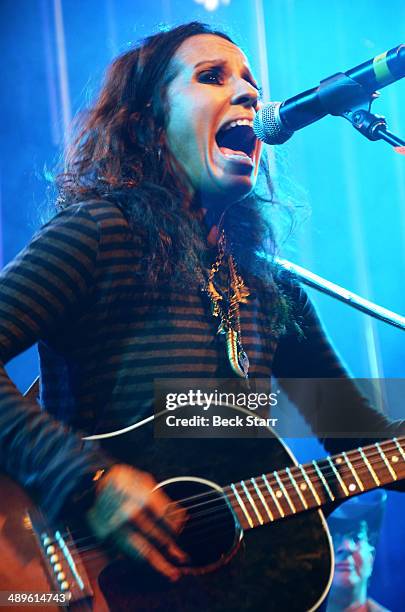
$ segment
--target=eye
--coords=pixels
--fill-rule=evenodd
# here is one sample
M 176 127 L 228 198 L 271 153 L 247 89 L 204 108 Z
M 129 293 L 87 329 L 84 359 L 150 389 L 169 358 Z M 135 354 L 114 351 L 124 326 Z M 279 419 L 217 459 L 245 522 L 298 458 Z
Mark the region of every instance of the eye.
M 202 71 L 198 76 L 198 81 L 202 83 L 212 84 L 219 85 L 223 84 L 223 74 L 221 68 L 212 68 Z
M 367 541 L 367 535 L 363 532 L 358 532 L 360 533 L 356 533 L 354 537 L 354 541 L 357 543 L 359 543 L 363 541 Z

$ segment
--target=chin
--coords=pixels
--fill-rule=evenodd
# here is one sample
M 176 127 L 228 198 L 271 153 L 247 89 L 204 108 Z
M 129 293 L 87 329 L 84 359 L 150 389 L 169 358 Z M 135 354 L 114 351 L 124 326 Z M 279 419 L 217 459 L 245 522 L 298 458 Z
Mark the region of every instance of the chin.
M 246 183 L 231 184 L 227 186 L 224 190 L 229 198 L 236 200 L 240 200 L 244 198 L 253 192 L 255 185 L 254 183 L 250 183 L 244 182 Z
M 216 195 L 223 198 L 237 200 L 241 199 L 253 192 L 257 181 L 251 177 L 245 176 L 234 176 L 232 177 L 223 177 L 215 182 L 214 188 L 212 191 L 212 195 Z

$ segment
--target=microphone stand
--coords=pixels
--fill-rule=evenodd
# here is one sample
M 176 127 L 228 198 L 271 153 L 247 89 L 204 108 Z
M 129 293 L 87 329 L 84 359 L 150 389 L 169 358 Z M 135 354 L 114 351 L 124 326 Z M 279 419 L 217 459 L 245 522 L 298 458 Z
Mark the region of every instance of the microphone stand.
M 382 140 L 395 147 L 400 146 L 405 146 L 405 141 L 401 139 L 387 129 L 387 123 L 384 117 L 376 115 L 365 109 L 359 109 L 352 111 L 352 110 L 342 113 L 342 116 L 348 120 L 358 131 L 371 141 Z
M 307 285 L 340 301 L 377 319 L 385 322 L 399 329 L 405 330 L 405 317 L 378 305 L 338 285 L 327 280 L 300 266 L 280 257 L 276 257 L 275 262 L 285 269 L 292 273 L 301 281 Z
M 371 141 L 382 140 L 395 147 L 405 147 L 405 142 L 387 129 L 387 123 L 384 117 L 373 114 L 370 110 L 372 102 L 381 95 L 376 91 L 370 93 L 359 83 L 344 73 L 338 73 L 322 81 L 318 89 L 318 98 L 326 114 L 345 117 L 357 130 Z M 386 309 L 319 276 L 302 267 L 282 258 L 276 257 L 275 261 L 282 267 L 291 272 L 307 285 L 373 317 L 405 331 L 405 317 Z M 363 107 L 368 106 L 368 111 Z

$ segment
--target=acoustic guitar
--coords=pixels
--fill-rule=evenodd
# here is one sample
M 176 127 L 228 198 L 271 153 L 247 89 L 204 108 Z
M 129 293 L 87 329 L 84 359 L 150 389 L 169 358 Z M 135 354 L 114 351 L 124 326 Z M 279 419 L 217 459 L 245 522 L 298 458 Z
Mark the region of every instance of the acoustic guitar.
M 98 542 L 86 531 L 83 518 L 73 519 L 69 525 L 49 525 L 21 488 L 3 475 L 0 482 L 0 590 L 3 599 L 9 597 L 9 610 L 18 610 L 23 597 L 36 596 L 31 601 L 38 609 L 53 610 L 69 605 L 72 610 L 158 612 L 306 612 L 318 609 L 328 592 L 333 574 L 333 551 L 325 517 L 338 503 L 350 497 L 405 478 L 405 437 L 394 438 L 302 465 L 297 463 L 291 452 L 269 427 L 260 427 L 255 438 L 154 438 L 149 424 L 109 439 L 108 450 L 121 461 L 132 460 L 134 465 L 152 473 L 171 499 L 180 503 L 187 509 L 187 522 L 178 537 L 178 545 L 189 555 L 184 577 L 173 584 L 141 561 L 129 560 L 114 549 L 114 542 Z M 246 418 L 247 412 L 244 408 L 226 407 L 222 416 Z

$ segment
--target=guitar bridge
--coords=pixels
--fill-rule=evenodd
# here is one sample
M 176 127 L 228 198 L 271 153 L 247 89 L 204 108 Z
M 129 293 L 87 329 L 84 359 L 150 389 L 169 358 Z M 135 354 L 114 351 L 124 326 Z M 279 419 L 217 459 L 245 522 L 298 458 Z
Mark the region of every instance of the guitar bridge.
M 64 593 L 70 602 L 69 606 L 93 598 L 94 594 L 87 574 L 72 536 L 68 529 L 63 533 L 58 529 L 54 529 L 50 527 L 41 513 L 37 511 L 30 511 L 25 518 L 30 521 L 34 535 L 37 541 L 54 592 Z

